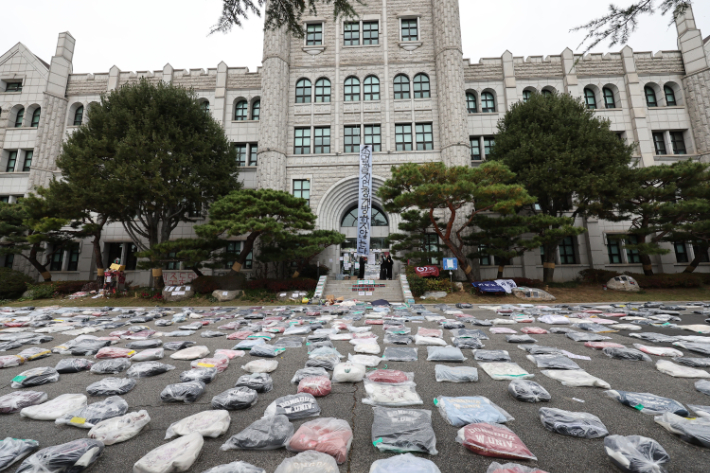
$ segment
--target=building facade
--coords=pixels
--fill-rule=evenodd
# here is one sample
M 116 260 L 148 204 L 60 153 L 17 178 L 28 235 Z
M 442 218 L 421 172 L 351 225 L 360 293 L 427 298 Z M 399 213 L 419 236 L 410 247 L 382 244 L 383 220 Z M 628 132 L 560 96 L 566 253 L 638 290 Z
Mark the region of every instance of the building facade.
M 534 93 L 566 93 L 583 98 L 596 113 L 611 120 L 613 130 L 624 139 L 638 144 L 635 159 L 639 166 L 662 165 L 689 158 L 710 162 L 710 40 L 703 38 L 690 9 L 677 20 L 678 51 L 634 52 L 629 46 L 616 53 L 576 55 L 569 49 L 550 56 L 517 57 L 507 51 L 498 58 L 485 58 L 474 64 L 463 58 L 458 0 L 373 0 L 356 7 L 360 18 L 334 20 L 332 16 L 304 17 L 306 36 L 300 40 L 280 31 L 265 32 L 262 66 L 255 72 L 222 64 L 206 69 L 175 69 L 168 63 L 162 70 L 129 72 L 114 66 L 108 72 L 81 74 L 72 71 L 75 40 L 68 32 L 60 33 L 56 53 L 48 64 L 19 43 L 0 57 L 0 200 L 12 203 L 60 173 L 55 165 L 63 140 L 89 119 L 88 108 L 103 94 L 142 78 L 193 88 L 237 148 L 241 169 L 240 177 L 247 188 L 270 188 L 290 192 L 309 201 L 320 229 L 339 230 L 348 237 L 348 243 L 325 251 L 318 259 L 335 274 L 346 273 L 356 234 L 354 214 L 357 205 L 358 145 L 373 145 L 375 191 L 390 176 L 393 165 L 442 161 L 448 165 L 480 165 L 494 146 L 497 122 L 511 105 Z M 624 233 L 629 224 L 580 219 L 587 232 L 560 245 L 555 277 L 566 281 L 588 267 L 642 272 L 639 256 L 624 250 L 606 235 Z M 84 240 L 73 249 L 55 254 L 49 266 L 54 279 L 90 279 L 96 274 L 90 242 Z M 135 247 L 120 224 L 109 225 L 104 235 L 104 263 L 121 257 L 134 284 L 148 284 L 148 272 L 135 272 Z M 667 245 L 671 253 L 653 258 L 656 272 L 681 272 L 695 256 L 695 249 L 684 241 Z M 386 236 L 398 229 L 399 215 L 387 215 L 375 197 L 373 217 L 373 248 L 384 249 Z M 539 252 L 529 252 L 506 269 L 506 276 L 542 278 L 542 264 Z M 168 266 L 165 272 L 168 284 L 190 280 L 191 272 Z M 7 258 L 1 264 L 39 276 L 21 257 Z M 482 278 L 495 277 L 496 265 L 491 257 L 480 260 Z M 194 236 L 190 224 L 174 230 L 173 239 Z M 698 271 L 710 271 L 707 253 Z M 249 262 L 245 270 L 256 275 L 258 268 Z M 232 250 L 239 249 L 240 239 L 234 239 Z

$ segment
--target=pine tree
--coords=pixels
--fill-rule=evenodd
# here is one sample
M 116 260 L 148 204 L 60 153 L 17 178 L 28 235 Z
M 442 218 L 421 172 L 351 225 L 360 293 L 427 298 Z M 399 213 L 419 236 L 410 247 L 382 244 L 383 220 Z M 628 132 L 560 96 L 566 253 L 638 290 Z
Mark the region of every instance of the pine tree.
M 320 254 L 332 245 L 340 245 L 346 241 L 345 235 L 333 230 L 314 230 L 309 232 L 289 233 L 280 235 L 276 238 L 269 238 L 266 244 L 261 245 L 258 259 L 265 263 L 287 263 L 292 264 L 296 267 L 291 277 L 297 278 L 311 263 L 312 259 Z
M 398 224 L 398 228 L 402 233 L 393 233 L 389 235 L 388 240 L 393 258 L 400 261 L 413 263 L 420 266 L 428 265 L 433 261 L 439 261 L 445 256 L 438 245 L 439 237 L 435 232 L 429 214 L 418 210 L 407 210 L 401 214 L 402 221 Z M 442 230 L 441 226 L 435 217 L 437 227 Z

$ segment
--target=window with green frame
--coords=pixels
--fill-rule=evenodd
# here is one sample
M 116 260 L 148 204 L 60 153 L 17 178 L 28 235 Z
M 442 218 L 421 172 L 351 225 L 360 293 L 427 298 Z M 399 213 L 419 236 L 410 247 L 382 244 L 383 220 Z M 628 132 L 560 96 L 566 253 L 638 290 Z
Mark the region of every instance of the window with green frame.
M 310 181 L 306 179 L 293 180 L 293 197 L 301 198 L 305 200 L 310 204 Z
M 685 242 L 675 242 L 673 244 L 675 252 L 677 263 L 688 263 L 689 259 L 687 250 Z
M 67 271 L 78 271 L 78 262 L 80 254 L 80 249 L 78 245 L 71 248 L 68 253 L 68 262 Z
M 318 23 L 316 24 L 308 24 L 306 31 L 306 45 L 323 45 L 323 23 Z
M 8 268 L 12 268 L 14 261 L 14 254 L 9 254 L 4 256 L 3 263 L 3 267 Z
M 641 264 L 640 254 L 638 250 L 633 250 L 627 249 L 626 251 L 627 259 L 628 264 Z M 637 235 L 625 235 L 625 241 L 626 245 L 637 245 L 639 241 Z
M 239 255 L 242 250 L 242 241 L 232 241 L 234 242 L 229 242 L 225 250 L 226 253 L 235 255 Z M 245 263 L 242 269 L 252 269 L 253 265 L 253 252 L 250 252 L 247 256 Z M 234 265 L 235 261 L 227 261 L 225 264 L 225 269 L 230 269 Z
M 607 246 L 609 261 L 610 264 L 622 264 L 621 246 L 619 238 L 608 235 L 607 238 Z
M 8 82 L 6 86 L 6 92 L 21 92 L 22 90 L 22 82 Z
M 172 261 L 165 263 L 164 269 L 169 270 L 179 270 L 180 268 L 180 264 L 182 264 L 178 261 Z M 169 252 L 168 254 L 168 258 L 175 258 L 176 256 L 176 252 Z
M 429 233 L 424 236 L 424 250 L 430 253 L 437 253 L 441 250 L 441 246 L 438 234 L 434 233 Z M 434 257 L 429 257 L 427 263 L 427 264 L 434 265 L 440 264 L 439 258 Z
M 27 150 L 29 151 L 25 151 L 25 158 L 24 160 L 22 172 L 29 172 L 31 169 L 32 162 L 33 156 L 33 150 Z
M 50 257 L 50 271 L 62 271 L 63 267 L 64 254 L 64 250 L 60 248 L 53 253 Z
M 577 260 L 575 250 L 576 242 L 574 237 L 566 237 L 562 242 L 559 247 L 560 259 L 560 264 L 564 265 L 567 264 L 577 264 Z

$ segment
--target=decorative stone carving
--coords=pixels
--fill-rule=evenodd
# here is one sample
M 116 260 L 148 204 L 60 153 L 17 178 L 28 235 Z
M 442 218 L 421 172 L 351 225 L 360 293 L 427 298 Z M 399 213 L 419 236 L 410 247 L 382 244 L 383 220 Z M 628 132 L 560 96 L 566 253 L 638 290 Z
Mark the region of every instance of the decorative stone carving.
M 514 296 L 520 299 L 528 300 L 532 300 L 553 301 L 557 299 L 552 295 L 543 290 L 534 288 L 522 287 L 518 287 L 512 289 Z
M 633 277 L 625 275 L 622 275 L 611 278 L 607 283 L 607 289 L 625 292 L 639 292 L 640 288 L 637 281 Z

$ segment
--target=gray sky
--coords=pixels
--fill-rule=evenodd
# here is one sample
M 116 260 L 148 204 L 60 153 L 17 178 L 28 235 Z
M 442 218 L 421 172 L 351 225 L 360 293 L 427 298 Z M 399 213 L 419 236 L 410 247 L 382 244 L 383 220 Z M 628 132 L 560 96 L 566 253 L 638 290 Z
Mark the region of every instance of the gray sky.
M 30 1 L 4 1 L 2 6 L 3 26 L 0 30 L 0 55 L 19 41 L 44 60 L 49 61 L 55 50 L 58 32 L 70 31 L 77 41 L 74 60 L 74 72 L 107 72 L 114 63 L 123 71 L 161 70 L 168 61 L 176 68 L 214 68 L 222 59 L 231 67 L 248 67 L 254 71 L 261 63 L 263 33 L 261 19 L 254 17 L 227 35 L 220 33 L 208 36 L 209 30 L 219 16 L 221 0 L 123 0 L 110 2 L 103 0 L 34 0 Z M 499 57 L 507 49 L 517 56 L 558 54 L 568 46 L 577 52 L 583 34 L 568 32 L 571 28 L 602 15 L 611 0 L 461 0 L 461 9 L 464 56 L 476 62 L 482 57 Z M 644 17 L 629 44 L 637 51 L 677 50 L 675 26 L 669 26 L 670 17 Z M 698 24 L 706 38 L 710 33 L 710 1 L 695 0 L 694 10 Z M 609 51 L 608 44 L 602 44 L 595 51 Z M 628 5 L 632 0 L 615 0 L 620 5 Z

